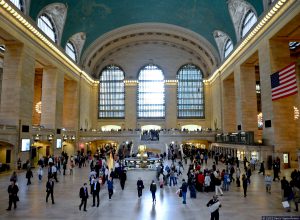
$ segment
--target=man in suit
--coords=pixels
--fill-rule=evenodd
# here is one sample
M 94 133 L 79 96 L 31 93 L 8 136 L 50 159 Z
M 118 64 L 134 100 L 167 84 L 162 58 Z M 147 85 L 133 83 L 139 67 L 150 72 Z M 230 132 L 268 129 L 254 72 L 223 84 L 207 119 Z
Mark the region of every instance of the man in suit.
M 97 198 L 97 207 L 99 207 L 100 200 L 99 199 L 100 185 L 99 180 L 94 177 L 93 183 L 92 186 L 93 203 L 93 207 L 95 207 L 95 198 Z
M 46 190 L 47 194 L 46 198 L 46 202 L 48 202 L 48 198 L 51 193 L 51 195 L 52 204 L 54 204 L 54 195 L 53 197 L 54 189 L 54 182 L 53 177 L 54 176 L 50 175 L 46 184 Z
M 84 206 L 84 210 L 82 211 L 88 211 L 86 210 L 87 200 L 89 196 L 88 194 L 87 183 L 83 183 L 85 184 L 80 188 L 80 192 L 79 195 L 81 199 L 81 204 L 79 205 L 79 209 L 80 211 L 83 204 Z
M 16 203 L 18 200 L 19 202 L 17 194 L 19 190 L 18 186 L 16 185 L 14 181 L 11 181 L 11 186 L 10 184 L 8 188 L 9 198 L 9 208 L 8 206 L 7 211 L 10 211 L 12 206 L 12 203 L 14 203 L 14 207 L 15 209 L 17 208 Z

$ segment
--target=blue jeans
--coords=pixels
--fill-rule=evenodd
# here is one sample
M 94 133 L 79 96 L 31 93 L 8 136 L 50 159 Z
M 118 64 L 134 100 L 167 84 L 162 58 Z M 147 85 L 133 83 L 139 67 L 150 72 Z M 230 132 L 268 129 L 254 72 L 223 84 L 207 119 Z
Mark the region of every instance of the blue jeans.
M 182 192 L 183 203 L 185 204 L 186 202 L 186 196 L 187 192 Z
M 169 186 L 171 186 L 172 184 L 173 181 L 173 186 L 175 186 L 177 184 L 176 181 L 176 177 L 170 177 L 170 181 Z
M 156 201 L 156 196 L 154 191 L 151 191 L 152 195 L 152 198 L 153 202 Z

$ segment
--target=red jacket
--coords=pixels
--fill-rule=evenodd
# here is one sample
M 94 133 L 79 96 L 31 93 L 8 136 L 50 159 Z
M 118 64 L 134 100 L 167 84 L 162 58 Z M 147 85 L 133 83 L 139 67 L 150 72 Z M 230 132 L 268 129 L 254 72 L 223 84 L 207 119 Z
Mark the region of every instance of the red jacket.
M 204 184 L 204 182 L 205 176 L 203 174 L 199 174 L 197 179 L 200 184 Z

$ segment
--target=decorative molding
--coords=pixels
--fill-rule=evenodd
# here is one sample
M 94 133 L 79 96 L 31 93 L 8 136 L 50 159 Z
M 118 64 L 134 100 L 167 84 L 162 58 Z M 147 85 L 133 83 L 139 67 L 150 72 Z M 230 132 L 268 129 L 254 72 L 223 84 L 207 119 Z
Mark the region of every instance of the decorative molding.
M 230 39 L 232 43 L 233 42 L 227 34 L 219 30 L 215 30 L 213 34 L 214 37 L 220 54 L 221 61 L 223 61 L 225 59 L 224 55 L 225 49 L 225 45 L 228 39 Z
M 65 22 L 66 21 L 67 11 L 67 7 L 65 4 L 61 3 L 54 3 L 48 5 L 39 12 L 38 17 L 42 14 L 46 14 L 50 17 L 54 24 L 57 36 L 57 44 L 60 45 L 63 31 Z
M 77 63 L 80 63 L 80 59 L 82 50 L 86 39 L 86 34 L 84 32 L 81 32 L 77 33 L 70 37 L 70 39 L 69 39 L 73 44 L 75 48 L 76 52 L 77 59 Z
M 242 24 L 246 15 L 249 10 L 252 10 L 255 14 L 257 17 L 257 13 L 254 7 L 246 1 L 244 0 L 228 0 L 228 9 L 230 13 L 231 17 L 234 27 L 236 34 L 237 41 L 241 40 L 242 38 L 241 34 L 242 30 Z

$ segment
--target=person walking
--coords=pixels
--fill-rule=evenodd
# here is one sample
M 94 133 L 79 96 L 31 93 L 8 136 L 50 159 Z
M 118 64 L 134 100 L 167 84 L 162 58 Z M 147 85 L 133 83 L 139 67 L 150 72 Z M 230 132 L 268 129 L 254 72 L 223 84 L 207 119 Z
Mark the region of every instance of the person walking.
M 271 176 L 268 172 L 265 177 L 265 181 L 266 191 L 267 193 L 271 193 L 272 176 L 271 178 Z
M 40 183 L 42 181 L 43 173 L 43 169 L 41 165 L 40 165 L 38 169 L 38 176 Z
M 88 211 L 86 210 L 87 200 L 89 196 L 88 193 L 87 183 L 84 183 L 82 187 L 80 189 L 79 195 L 81 199 L 81 204 L 79 205 L 79 209 L 80 211 L 83 204 L 84 206 L 83 212 L 84 211 Z
M 9 207 L 8 205 L 7 211 L 10 211 L 12 206 L 12 202 L 14 205 L 14 209 L 18 208 L 17 207 L 16 202 L 19 201 L 17 194 L 18 194 L 19 189 L 15 182 L 16 181 L 11 181 L 11 183 L 8 187 L 9 201 Z
M 124 190 L 126 179 L 127 181 L 127 177 L 126 170 L 122 169 L 120 172 L 119 177 L 120 181 L 121 189 Z
M 153 203 L 156 203 L 156 192 L 157 188 L 156 184 L 154 180 L 153 179 L 150 185 L 150 190 L 152 195 L 152 199 Z
M 247 195 L 248 180 L 248 179 L 244 173 L 242 176 L 242 182 L 244 193 L 244 197 L 248 196 Z
M 142 190 L 144 189 L 144 185 L 142 179 L 141 181 L 141 177 L 140 176 L 137 182 L 138 199 L 139 198 L 142 196 Z
M 236 173 L 236 181 L 237 187 L 240 187 L 240 168 L 237 168 Z
M 110 200 L 113 194 L 113 178 L 111 177 L 110 176 L 107 182 L 107 184 L 108 190 L 109 198 Z
M 28 167 L 27 173 L 26 171 L 27 185 L 30 185 L 31 184 L 31 180 L 30 180 L 33 176 L 33 174 L 30 167 L 29 169 Z
M 215 177 L 215 192 L 217 196 L 218 194 L 219 191 L 220 193 L 220 195 L 223 196 L 223 192 L 221 188 L 221 177 L 217 177 L 216 179 Z
M 93 207 L 95 207 L 95 201 L 97 197 L 97 207 L 99 207 L 100 200 L 99 197 L 100 189 L 100 185 L 99 180 L 97 180 L 94 176 L 94 180 L 92 186 L 93 203 Z
M 56 204 L 54 202 L 54 195 L 53 197 L 54 189 L 54 181 L 52 176 L 49 176 L 48 180 L 46 184 L 46 191 L 47 193 L 46 198 L 46 202 L 48 202 L 48 198 L 50 194 L 51 196 L 52 204 Z
M 11 176 L 10 179 L 10 181 L 12 181 L 16 183 L 18 179 L 17 176 L 16 171 L 14 171 Z
M 221 205 L 219 201 L 217 196 L 215 194 L 212 199 L 207 203 L 207 207 L 209 207 L 209 210 L 211 214 L 211 218 L 209 219 L 214 220 L 219 220 L 219 209 L 221 206 Z
M 183 204 L 186 204 L 186 197 L 188 185 L 187 184 L 185 181 L 185 179 L 183 179 L 182 182 L 182 186 L 180 187 L 182 194 Z

